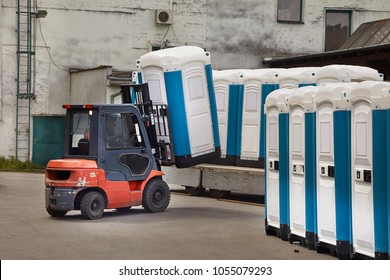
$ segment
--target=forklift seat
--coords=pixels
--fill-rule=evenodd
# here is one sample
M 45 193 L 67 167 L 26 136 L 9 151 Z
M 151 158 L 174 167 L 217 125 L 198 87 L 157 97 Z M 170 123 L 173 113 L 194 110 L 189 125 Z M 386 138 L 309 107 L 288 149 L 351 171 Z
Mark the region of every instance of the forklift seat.
M 78 147 L 79 155 L 89 155 L 89 143 L 88 139 L 84 138 L 83 138 L 81 139 L 80 139 L 78 143 Z

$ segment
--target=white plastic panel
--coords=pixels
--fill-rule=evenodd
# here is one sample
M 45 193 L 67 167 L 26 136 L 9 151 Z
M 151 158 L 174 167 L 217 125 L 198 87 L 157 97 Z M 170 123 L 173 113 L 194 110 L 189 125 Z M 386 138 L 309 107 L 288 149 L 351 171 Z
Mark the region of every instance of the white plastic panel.
M 228 98 L 229 88 L 229 82 L 226 80 L 214 80 L 214 87 L 216 99 L 217 107 L 217 111 L 219 131 L 221 148 L 221 157 L 226 157 L 227 139 L 227 133 L 228 111 L 228 104 L 229 96 Z
M 317 217 L 318 237 L 319 241 L 336 246 L 336 225 L 335 192 L 335 182 L 334 177 L 330 177 L 328 173 L 328 166 L 334 166 L 334 156 L 333 137 L 334 133 L 333 128 L 333 107 L 331 103 L 327 102 L 317 107 L 317 131 L 317 170 L 319 171 L 317 177 Z
M 204 94 L 208 92 L 207 82 L 205 72 L 205 65 L 200 62 L 187 63 L 182 69 L 183 85 L 187 122 L 189 133 L 191 153 L 193 157 L 209 153 L 214 151 L 214 138 L 212 126 L 210 103 L 208 94 Z
M 244 160 L 258 160 L 259 155 L 260 139 L 261 104 L 261 83 L 257 82 L 252 82 L 244 85 L 244 94 L 243 107 L 242 122 L 241 145 L 241 153 L 240 157 Z
M 267 180 L 267 187 L 266 196 L 267 204 L 267 220 L 269 225 L 273 227 L 280 228 L 280 213 L 279 190 L 279 170 L 276 170 L 275 166 L 275 162 L 279 162 L 279 158 L 278 123 L 278 117 L 279 115 L 277 107 L 273 107 L 267 112 L 266 127 L 267 125 L 266 153 L 267 163 L 265 164 Z
M 351 138 L 352 142 L 352 203 L 352 215 L 353 245 L 355 252 L 368 256 L 374 257 L 375 253 L 373 199 L 373 187 L 372 182 L 364 182 L 364 170 L 372 171 L 372 117 L 371 104 L 365 101 L 360 101 L 352 106 L 352 122 L 351 126 L 352 130 Z
M 162 68 L 153 66 L 148 66 L 150 67 L 146 67 L 141 71 L 143 71 L 143 75 L 144 81 L 142 82 L 147 82 L 149 87 L 149 89 L 150 97 L 154 104 L 167 104 L 167 101 L 165 85 L 164 73 Z
M 290 127 L 289 131 L 290 155 L 290 170 L 289 174 L 290 178 L 290 191 L 289 195 L 290 211 L 290 230 L 292 234 L 302 237 L 306 237 L 306 216 L 305 209 L 306 205 L 305 194 L 305 177 L 304 173 L 305 151 L 304 149 L 305 145 L 305 120 L 303 107 L 299 106 L 294 106 L 290 112 Z

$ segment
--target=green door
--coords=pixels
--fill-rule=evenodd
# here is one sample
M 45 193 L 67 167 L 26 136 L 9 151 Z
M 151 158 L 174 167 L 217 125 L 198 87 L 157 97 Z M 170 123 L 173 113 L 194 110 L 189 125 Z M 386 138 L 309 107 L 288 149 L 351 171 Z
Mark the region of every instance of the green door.
M 39 165 L 44 166 L 48 163 L 49 160 L 63 157 L 62 156 L 62 148 L 64 140 L 65 120 L 65 116 L 33 116 L 33 141 L 32 158 L 32 162 Z

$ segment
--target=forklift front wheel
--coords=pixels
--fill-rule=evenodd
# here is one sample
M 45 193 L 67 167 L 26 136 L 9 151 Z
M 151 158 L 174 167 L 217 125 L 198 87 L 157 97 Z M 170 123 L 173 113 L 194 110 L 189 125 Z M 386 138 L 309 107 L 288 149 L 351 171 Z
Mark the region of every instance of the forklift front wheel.
M 80 208 L 82 216 L 86 219 L 88 219 L 92 220 L 101 218 L 104 212 L 105 205 L 104 201 L 104 197 L 99 192 L 94 191 L 90 192 L 89 192 L 84 195 L 81 201 Z
M 159 179 L 151 179 L 146 185 L 143 194 L 143 198 L 142 205 L 147 212 L 155 213 L 156 212 L 162 212 L 167 208 L 170 201 L 170 191 L 168 185 L 163 180 Z

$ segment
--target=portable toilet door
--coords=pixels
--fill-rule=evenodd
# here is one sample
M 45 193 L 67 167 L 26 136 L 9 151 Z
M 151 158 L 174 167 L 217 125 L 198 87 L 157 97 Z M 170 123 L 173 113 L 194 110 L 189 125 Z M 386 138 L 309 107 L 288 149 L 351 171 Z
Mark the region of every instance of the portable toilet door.
M 214 88 L 212 74 L 212 70 L 209 53 L 198 47 L 188 46 L 183 46 L 151 52 L 142 56 L 139 61 L 139 67 L 143 74 L 143 81 L 149 84 L 149 89 L 151 98 L 154 103 L 167 103 L 170 117 L 170 124 L 175 156 L 175 163 L 177 167 L 182 168 L 192 166 L 213 159 L 220 157 L 220 145 L 218 127 L 218 122 Z
M 266 156 L 265 177 L 265 229 L 267 235 L 276 235 L 286 242 L 288 239 L 289 213 L 288 199 L 289 187 L 289 178 L 288 174 L 289 168 L 289 143 L 288 139 L 289 121 L 288 108 L 285 100 L 291 91 L 287 89 L 280 89 L 272 92 L 267 98 L 265 104 L 266 120 Z
M 389 96 L 390 83 L 369 81 L 360 83 L 353 88 L 351 93 L 352 111 L 352 212 L 353 248 L 356 255 L 366 257 L 378 259 L 388 259 L 388 211 L 387 193 L 388 189 L 387 166 L 388 141 L 387 134 L 387 116 L 390 105 L 390 94 Z
M 243 95 L 241 124 L 240 125 L 241 129 L 238 133 L 240 138 L 238 143 L 240 148 L 238 157 L 237 158 L 237 166 L 260 168 L 264 168 L 264 154 L 261 153 L 261 150 L 264 145 L 261 141 L 261 130 L 264 129 L 264 108 L 265 100 L 269 92 L 264 90 L 264 85 L 272 85 L 272 91 L 274 91 L 275 77 L 281 70 L 276 68 L 264 68 L 266 69 L 245 70 L 243 76 Z
M 213 71 L 213 81 L 214 85 L 218 116 L 218 123 L 221 147 L 221 158 L 216 160 L 215 163 L 219 164 L 235 166 L 237 161 L 239 142 L 239 131 L 241 131 L 241 126 L 242 110 L 241 110 L 243 99 L 243 85 L 242 81 L 245 70 L 237 69 L 230 69 L 232 70 Z
M 279 88 L 296 88 L 311 85 L 315 85 L 316 79 L 316 73 L 317 69 L 320 69 L 317 67 L 295 67 L 297 68 L 292 68 L 284 69 L 279 75 L 277 79 L 277 83 L 279 84 Z
M 289 198 L 290 216 L 289 239 L 290 243 L 297 241 L 306 246 L 311 250 L 315 250 L 316 220 L 316 159 L 315 161 L 316 139 L 315 108 L 313 98 L 316 93 L 318 88 L 314 86 L 306 86 L 298 89 L 293 89 L 287 100 L 289 107 L 289 113 L 290 127 L 289 132 L 290 156 L 289 160 L 290 164 L 289 181 L 290 181 Z
M 316 104 L 317 150 L 316 149 L 317 167 L 317 241 L 316 247 L 317 252 L 329 251 L 335 254 L 341 259 L 349 259 L 351 254 L 351 204 L 351 179 L 349 175 L 351 171 L 350 152 L 351 154 L 350 133 L 350 107 L 349 96 L 353 83 L 334 83 L 320 86 L 314 100 Z
M 376 81 L 383 81 L 383 74 L 380 73 L 375 69 L 369 67 L 361 66 L 332 64 L 334 65 L 329 65 L 321 67 L 317 70 L 316 75 L 316 84 L 321 85 L 329 83 L 346 82 L 357 82 L 369 80 Z
M 265 158 L 266 154 L 266 133 L 265 135 L 266 127 L 266 123 L 265 112 L 264 108 L 268 95 L 275 90 L 279 89 L 279 86 L 276 81 L 279 75 L 283 68 L 271 68 L 266 70 L 262 69 L 258 69 L 254 70 L 253 74 L 257 76 L 261 76 L 262 85 L 261 88 L 261 109 L 260 132 L 260 148 L 259 155 L 260 159 L 264 157 L 264 169 L 266 164 Z M 258 72 L 258 74 L 255 73 Z

